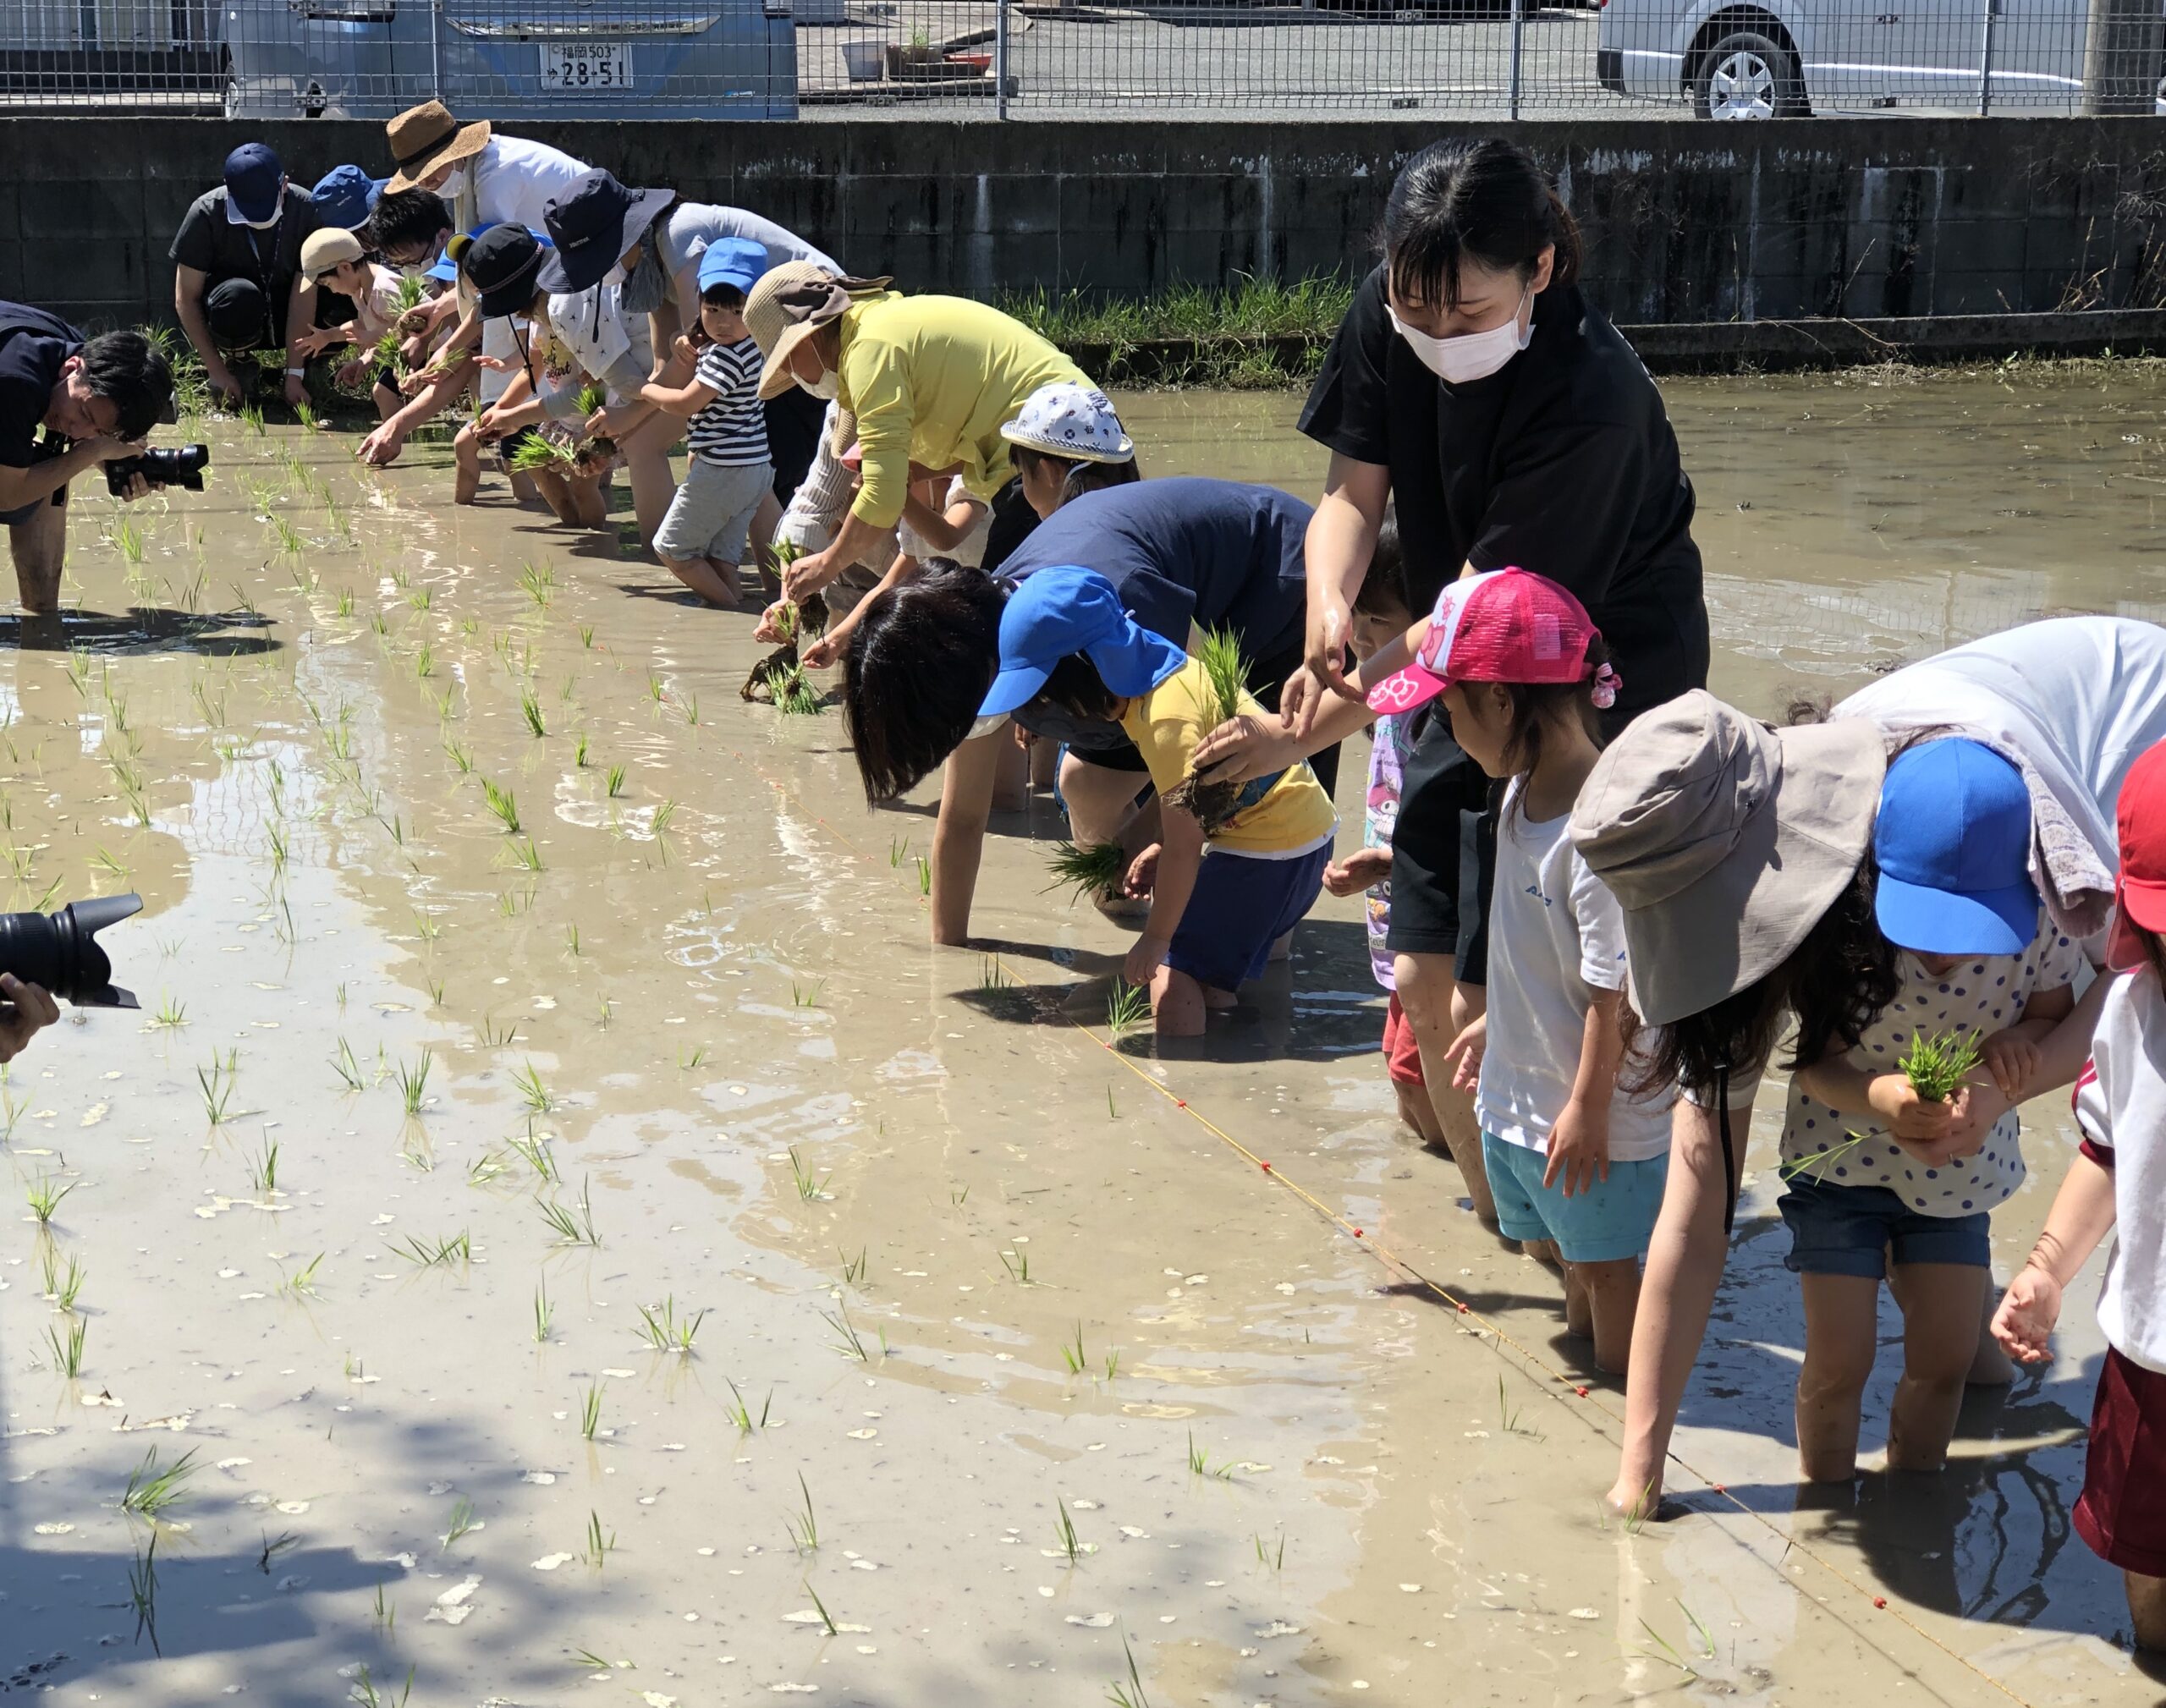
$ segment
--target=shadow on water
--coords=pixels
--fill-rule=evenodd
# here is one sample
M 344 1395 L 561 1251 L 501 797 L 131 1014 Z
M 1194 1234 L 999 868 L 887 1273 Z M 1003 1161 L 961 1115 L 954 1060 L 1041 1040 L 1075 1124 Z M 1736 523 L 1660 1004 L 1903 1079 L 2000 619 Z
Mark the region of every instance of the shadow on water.
M 107 655 L 139 656 L 159 653 L 188 653 L 212 657 L 260 656 L 279 650 L 283 644 L 269 634 L 272 619 L 257 612 L 195 612 L 162 607 L 135 607 L 123 614 L 76 610 L 47 616 L 0 616 L 0 645 L 26 651 L 61 651 L 77 647 Z

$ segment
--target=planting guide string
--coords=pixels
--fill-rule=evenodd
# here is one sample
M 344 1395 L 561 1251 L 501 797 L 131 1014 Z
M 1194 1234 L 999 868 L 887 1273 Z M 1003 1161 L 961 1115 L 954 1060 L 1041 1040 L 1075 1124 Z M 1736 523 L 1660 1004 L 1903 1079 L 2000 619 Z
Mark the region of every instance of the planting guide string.
M 1231 1151 L 1355 1240 L 1386 1267 L 1407 1278 L 1471 1321 L 1498 1347 L 1509 1348 L 1526 1365 L 1544 1374 L 1555 1386 L 1542 1390 L 1560 1404 L 1571 1397 L 1584 1401 L 1622 1431 L 1624 1420 L 1606 1399 L 1559 1370 L 1540 1353 L 1528 1347 L 1353 1222 L 1238 1140 L 1117 1048 L 1112 1035 L 1102 1036 L 1082 1022 L 1064 1014 L 1067 1023 L 1141 1082 L 1183 1112 Z M 2037 1708 L 2027 1698 L 1954 1648 L 1803 1540 L 1798 1540 L 1670 1448 L 1665 1458 L 1740 1514 L 1751 1520 L 1836 1581 L 2020 1708 Z M 871 857 L 835 826 L 815 813 L 794 786 L 740 753 L 734 755 L 862 861 Z M 1014 978 L 997 948 L 985 952 L 1004 975 Z M 1870 1647 L 1880 1647 L 1867 1632 L 1850 1627 Z M 1890 1662 L 1909 1672 L 1892 1654 Z

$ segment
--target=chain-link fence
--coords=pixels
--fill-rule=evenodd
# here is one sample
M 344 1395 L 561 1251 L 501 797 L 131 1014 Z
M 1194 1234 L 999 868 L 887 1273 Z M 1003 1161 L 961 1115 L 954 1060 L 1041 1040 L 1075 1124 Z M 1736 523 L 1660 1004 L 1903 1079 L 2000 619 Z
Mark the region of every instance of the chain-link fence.
M 1715 119 L 1895 112 L 1960 113 L 2152 113 L 2166 71 L 2166 0 L 1739 0 L 1708 14 L 1703 0 L 1609 0 L 1594 6 L 1533 4 L 1533 0 L 1306 0 L 1306 3 L 1029 4 L 1015 0 L 8 0 L 0 23 L 0 107 L 224 112 L 237 118 L 384 117 L 430 96 L 498 118 L 789 118 L 801 110 L 878 107 L 930 116 L 1073 117 L 1107 111 L 1169 117 L 1416 113 L 1486 118 L 1695 112 Z

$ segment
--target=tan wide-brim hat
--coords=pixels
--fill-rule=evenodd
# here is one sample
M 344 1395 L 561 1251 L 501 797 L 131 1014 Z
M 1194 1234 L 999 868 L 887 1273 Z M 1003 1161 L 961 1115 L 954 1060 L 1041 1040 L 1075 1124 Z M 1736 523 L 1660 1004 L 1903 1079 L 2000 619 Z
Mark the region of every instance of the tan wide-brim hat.
M 802 260 L 783 262 L 762 274 L 747 295 L 743 315 L 747 331 L 766 359 L 757 392 L 762 401 L 783 395 L 795 382 L 789 365 L 791 354 L 821 327 L 838 318 L 850 307 L 850 295 L 844 281 L 814 263 Z
M 421 180 L 442 166 L 451 165 L 479 153 L 492 138 L 491 122 L 483 120 L 461 125 L 442 102 L 433 100 L 404 112 L 387 123 L 388 137 L 397 169 L 385 188 L 393 194 L 421 188 Z
M 1789 958 L 1854 877 L 1870 843 L 1886 765 L 1883 736 L 1871 720 L 1854 717 L 1774 731 L 1704 691 L 1696 689 L 1641 715 L 1604 752 L 1581 789 L 1569 829 L 1576 850 L 1621 904 L 1626 946 L 1628 991 L 1635 1010 L 1647 1024 L 1663 1026 L 1700 1013 L 1762 979 Z

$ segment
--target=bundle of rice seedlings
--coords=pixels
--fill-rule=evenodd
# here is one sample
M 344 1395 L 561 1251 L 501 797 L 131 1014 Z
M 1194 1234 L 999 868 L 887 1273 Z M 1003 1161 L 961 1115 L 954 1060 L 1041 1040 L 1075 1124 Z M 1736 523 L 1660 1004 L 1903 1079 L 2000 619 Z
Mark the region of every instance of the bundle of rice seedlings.
M 1111 899 L 1122 894 L 1129 862 L 1123 847 L 1116 842 L 1081 844 L 1064 840 L 1054 846 L 1047 865 L 1055 881 L 1045 887 L 1048 890 L 1066 886 L 1073 890 L 1069 903 L 1081 897 Z
M 805 678 L 802 667 L 793 659 L 789 664 L 779 666 L 769 673 L 768 684 L 777 711 L 787 715 L 820 715 L 825 708 L 820 695 Z
M 532 434 L 520 440 L 506 459 L 507 466 L 514 472 L 547 472 L 569 475 L 577 471 L 579 459 L 575 448 L 544 434 Z
M 1897 1063 L 1922 1099 L 1938 1102 L 1948 1102 L 1979 1065 L 1982 1059 L 1977 1034 L 1952 1030 L 1936 1035 L 1916 1033 L 1907 1052 Z
M 1207 728 L 1215 728 L 1238 715 L 1249 669 L 1236 635 L 1229 629 L 1203 630 L 1193 655 L 1201 667 L 1207 680 L 1206 700 L 1201 708 Z M 1230 782 L 1200 783 L 1192 772 L 1163 796 L 1166 804 L 1190 812 L 1210 834 L 1221 828 L 1240 809 L 1242 785 Z

